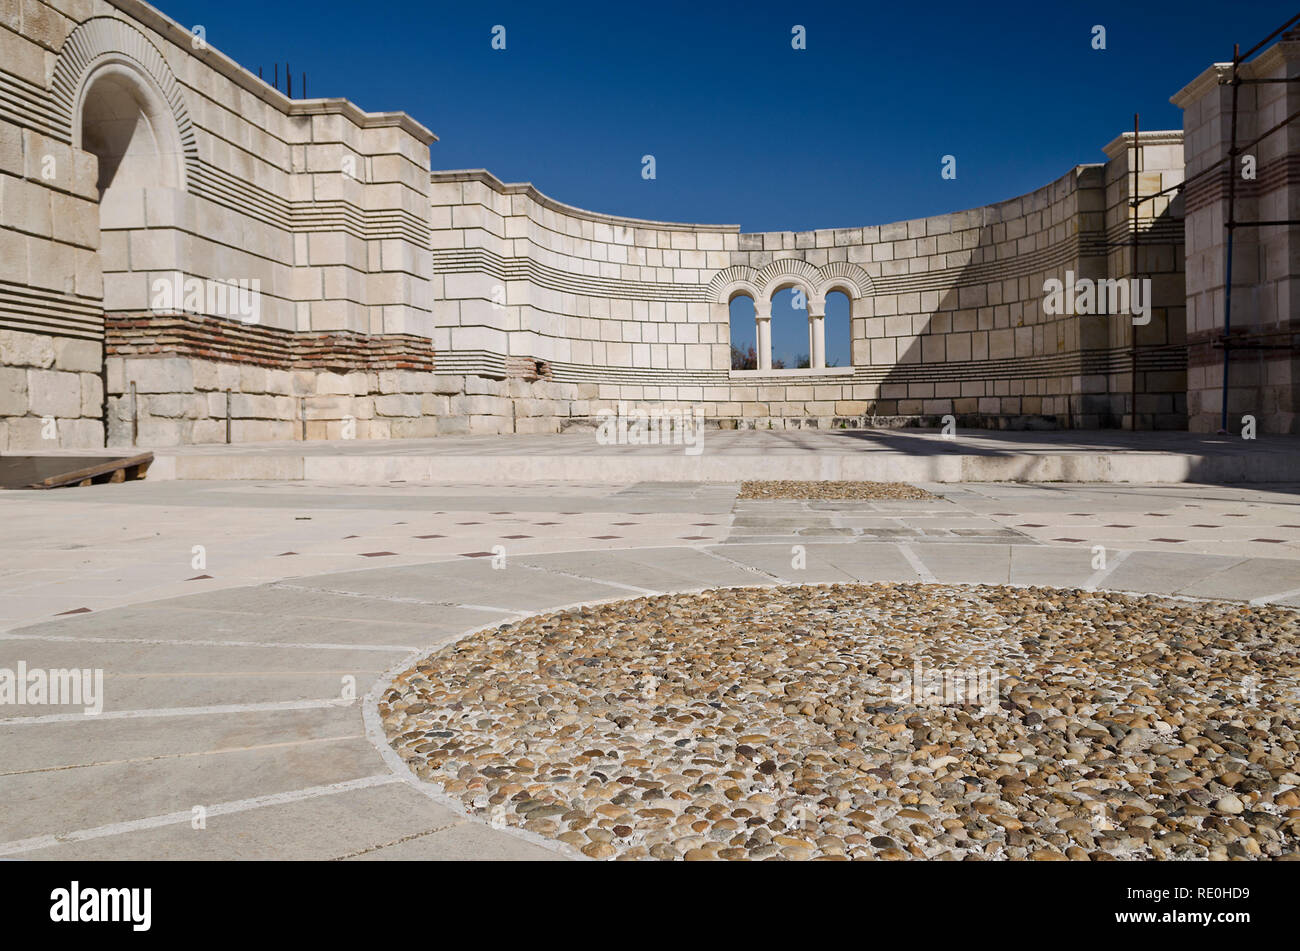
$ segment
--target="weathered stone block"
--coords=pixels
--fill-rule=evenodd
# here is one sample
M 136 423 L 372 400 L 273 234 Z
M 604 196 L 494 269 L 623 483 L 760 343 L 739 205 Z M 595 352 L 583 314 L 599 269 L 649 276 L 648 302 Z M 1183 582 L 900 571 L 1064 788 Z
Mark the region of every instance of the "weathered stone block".
M 384 395 L 373 398 L 374 412 L 379 416 L 388 417 L 417 417 L 421 415 L 422 409 L 421 397 L 417 395 Z
M 90 373 L 79 373 L 81 392 L 81 416 L 86 418 L 99 419 L 102 415 L 104 395 L 102 381 L 98 375 Z
M 30 412 L 38 416 L 49 416 L 69 418 L 79 418 L 81 414 L 81 387 L 79 375 L 52 370 L 29 369 L 27 384 Z
M 103 347 L 99 342 L 64 338 L 54 338 L 53 343 L 55 369 L 98 374 L 103 367 Z
M 0 365 L 45 368 L 51 367 L 55 360 L 53 339 L 47 336 L 0 329 Z
M 189 392 L 194 390 L 192 360 L 181 358 L 162 358 L 160 359 L 134 359 L 126 361 L 125 372 L 126 391 L 131 382 L 135 382 L 138 393 L 178 393 Z M 176 443 L 165 443 L 172 446 Z
M 420 418 L 394 418 L 389 420 L 390 438 L 432 438 L 439 434 L 438 419 L 430 417 Z
M 0 416 L 22 416 L 27 414 L 29 405 L 26 369 L 19 367 L 0 366 Z

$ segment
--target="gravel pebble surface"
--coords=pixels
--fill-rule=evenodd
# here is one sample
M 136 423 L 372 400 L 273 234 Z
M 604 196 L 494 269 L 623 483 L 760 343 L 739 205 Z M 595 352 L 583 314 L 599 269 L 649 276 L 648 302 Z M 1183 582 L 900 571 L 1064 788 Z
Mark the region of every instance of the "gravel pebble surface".
M 941 498 L 913 485 L 897 482 L 776 481 L 744 481 L 737 500 L 936 500 Z
M 1066 589 L 920 584 L 856 584 L 742 589 L 650 597 L 542 615 L 468 636 L 399 674 L 378 706 L 391 744 L 416 774 L 494 825 L 521 828 L 598 859 L 722 860 L 966 859 L 1246 859 L 1299 857 L 1300 613 L 1292 609 Z

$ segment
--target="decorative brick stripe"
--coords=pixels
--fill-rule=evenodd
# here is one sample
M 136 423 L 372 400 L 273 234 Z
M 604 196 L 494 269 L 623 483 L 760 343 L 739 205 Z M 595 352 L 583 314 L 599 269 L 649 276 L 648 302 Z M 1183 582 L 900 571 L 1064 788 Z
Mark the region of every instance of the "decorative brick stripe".
M 1258 166 L 1256 180 L 1241 180 L 1239 166 L 1234 170 L 1238 177 L 1234 191 L 1237 201 L 1258 199 L 1289 186 L 1300 184 L 1300 153 L 1293 153 Z M 1193 182 L 1185 190 L 1185 215 L 1227 200 L 1229 175 L 1235 172 L 1228 164 L 1217 172 Z M 1251 218 L 1241 216 L 1239 209 L 1238 215 L 1243 221 Z
M 1262 325 L 1233 328 L 1232 335 L 1234 361 L 1262 359 L 1266 361 L 1285 360 L 1290 361 L 1300 359 L 1300 319 L 1293 319 Z M 1217 366 L 1223 363 L 1223 347 L 1216 345 L 1222 335 L 1222 327 L 1193 332 L 1188 335 L 1188 360 L 1191 367 Z
M 431 340 L 413 334 L 363 334 L 350 331 L 297 332 L 206 317 L 201 318 L 180 314 L 130 314 L 112 313 L 105 315 L 106 356 L 178 356 L 257 365 L 283 369 L 316 369 L 345 373 L 351 371 L 396 370 L 432 371 L 435 363 Z

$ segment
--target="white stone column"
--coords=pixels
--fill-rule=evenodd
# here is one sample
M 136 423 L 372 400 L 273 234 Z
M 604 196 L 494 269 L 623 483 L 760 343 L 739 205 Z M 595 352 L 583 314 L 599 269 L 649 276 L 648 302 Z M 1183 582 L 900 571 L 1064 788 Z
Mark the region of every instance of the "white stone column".
M 758 370 L 770 370 L 772 366 L 771 335 L 770 330 L 772 304 L 770 300 L 755 302 L 756 336 L 756 346 L 758 361 Z
M 809 300 L 810 368 L 825 368 L 825 329 L 824 325 L 825 309 L 825 299 Z

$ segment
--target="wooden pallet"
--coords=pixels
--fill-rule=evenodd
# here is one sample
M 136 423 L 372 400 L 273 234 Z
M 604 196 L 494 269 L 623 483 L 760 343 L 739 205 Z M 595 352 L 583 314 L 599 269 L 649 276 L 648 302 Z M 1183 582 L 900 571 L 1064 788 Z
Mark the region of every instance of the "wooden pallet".
M 154 458 L 153 453 L 149 452 L 128 457 L 46 456 L 0 456 L 0 489 L 48 489 L 72 486 L 89 486 L 93 484 L 114 483 L 143 479 Z

